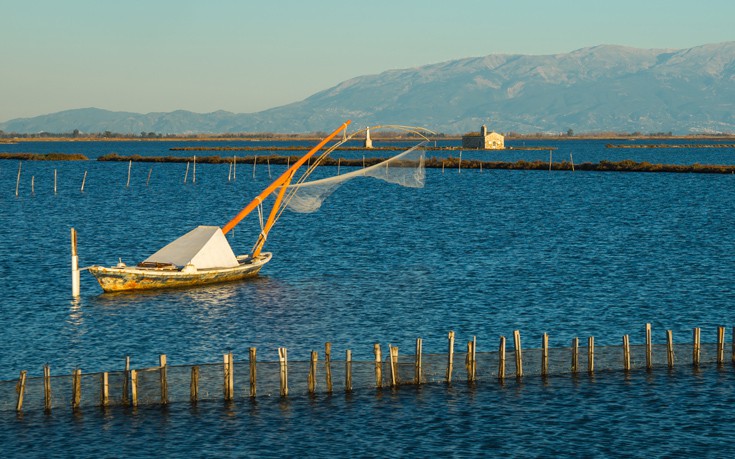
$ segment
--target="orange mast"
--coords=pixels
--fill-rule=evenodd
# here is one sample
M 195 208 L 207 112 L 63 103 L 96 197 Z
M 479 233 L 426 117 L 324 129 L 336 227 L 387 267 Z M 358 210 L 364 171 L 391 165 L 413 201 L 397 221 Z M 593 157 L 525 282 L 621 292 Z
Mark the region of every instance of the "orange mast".
M 308 159 L 341 131 L 347 128 L 352 121 L 348 120 L 337 129 L 318 144 L 302 157 L 273 182 L 231 220 L 222 228 L 224 235 L 233 228 L 246 216 L 260 204 L 262 203 L 264 199 L 276 190 L 280 186 L 286 187 L 295 173 Z M 264 233 L 267 237 L 267 232 L 269 229 L 267 224 Z M 272 227 L 271 217 L 268 220 Z

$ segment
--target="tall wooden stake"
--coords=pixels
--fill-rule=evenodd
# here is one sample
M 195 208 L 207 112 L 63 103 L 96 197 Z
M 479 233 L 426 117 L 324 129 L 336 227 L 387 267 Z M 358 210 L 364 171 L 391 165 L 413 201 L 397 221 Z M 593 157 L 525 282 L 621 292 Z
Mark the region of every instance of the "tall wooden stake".
M 22 161 L 19 161 L 18 171 L 16 184 L 15 195 L 17 198 L 19 195 L 19 187 L 20 179 L 21 175 Z
M 149 168 L 149 171 L 147 176 L 146 185 L 147 187 L 149 184 L 149 183 L 152 171 L 152 168 Z
M 73 373 L 72 386 L 72 409 L 76 411 L 79 409 L 81 402 L 81 369 L 75 369 Z
M 623 335 L 623 356 L 624 370 L 628 372 L 631 368 L 630 350 L 629 339 L 629 335 Z
M 415 361 L 415 365 L 414 384 L 419 385 L 422 383 L 422 338 L 417 338 L 416 343 Z
M 54 194 L 58 193 L 57 192 L 57 169 L 54 169 Z
M 20 413 L 22 410 L 24 396 L 26 384 L 26 377 L 27 371 L 23 369 L 20 373 L 19 380 L 17 384 L 17 396 L 16 411 Z
M 572 359 L 571 368 L 572 374 L 576 375 L 578 371 L 579 351 L 579 338 L 575 337 L 572 341 Z
M 346 359 L 345 366 L 346 364 L 345 372 L 346 376 L 345 377 L 345 392 L 352 392 L 352 351 L 348 349 L 346 351 Z
M 701 350 L 700 341 L 700 336 L 701 332 L 699 327 L 695 327 L 693 330 L 693 342 L 692 359 L 692 363 L 694 367 L 698 367 L 700 363 L 700 348 Z
M 666 330 L 667 344 L 667 359 L 669 368 L 673 368 L 674 364 L 674 352 L 673 339 L 673 335 L 671 330 Z
M 308 384 L 308 392 L 313 395 L 316 389 L 316 377 L 317 371 L 318 353 L 315 351 L 311 351 L 311 356 L 308 376 L 307 380 Z
M 331 343 L 326 341 L 325 346 L 325 367 L 326 389 L 328 394 L 331 394 L 333 391 L 332 377 L 331 366 Z
M 167 359 L 166 355 L 159 355 L 159 367 L 160 389 L 160 402 L 164 405 L 168 403 L 168 395 L 167 372 Z
M 652 339 L 651 324 L 647 323 L 645 328 L 646 338 L 645 336 L 646 342 L 646 366 L 647 370 L 651 370 L 653 366 L 652 351 Z
M 249 365 L 250 397 L 256 397 L 257 389 L 256 381 L 257 379 L 256 347 L 250 347 L 249 350 Z
M 137 407 L 138 403 L 138 376 L 137 371 L 133 369 L 134 370 L 130 370 L 131 400 L 130 402 L 132 407 Z
M 717 364 L 720 365 L 724 364 L 724 356 L 725 334 L 725 326 L 718 326 L 717 345 Z
M 187 161 L 186 167 L 184 180 L 183 183 L 185 184 L 187 183 L 188 175 L 190 164 L 191 163 Z
M 542 339 L 542 344 L 541 367 L 541 376 L 545 378 L 548 374 L 548 334 L 543 332 Z
M 101 376 L 101 383 L 100 404 L 102 408 L 109 406 L 109 372 L 103 372 Z
M 288 382 L 287 359 L 287 348 L 278 348 L 280 368 L 280 396 L 284 397 L 288 395 Z
M 448 384 L 452 382 L 453 364 L 454 352 L 454 348 L 455 334 L 453 330 L 448 333 L 448 360 L 446 374 L 446 381 Z
M 193 178 L 192 183 L 196 184 L 196 155 L 194 155 L 193 158 Z
M 77 233 L 75 229 L 71 227 L 71 267 L 72 289 L 72 296 L 76 298 L 80 296 L 80 271 L 78 265 L 79 259 L 77 249 Z
M 132 164 L 132 160 L 129 161 L 128 173 L 127 177 L 126 188 L 128 188 L 130 184 L 131 172 Z
M 130 380 L 131 376 L 130 371 L 130 357 L 126 355 L 125 362 L 124 377 L 123 381 L 122 396 L 122 403 L 127 406 L 130 396 Z
M 49 365 L 44 365 L 44 409 L 46 413 L 50 413 L 52 407 L 51 388 L 51 380 L 50 369 Z
M 391 381 L 391 387 L 396 387 L 399 380 L 397 370 L 398 372 L 398 347 L 394 347 L 389 344 L 390 359 Z
M 382 378 L 383 380 L 382 373 L 382 360 L 380 344 L 376 343 L 374 344 L 375 368 L 375 378 L 376 388 L 383 388 Z M 735 349 L 735 343 L 733 348 Z M 735 356 L 735 350 L 734 354 Z
M 498 378 L 501 382 L 505 379 L 506 369 L 505 370 L 506 364 L 505 365 L 506 355 L 506 339 L 504 336 L 500 336 L 500 341 L 498 355 Z
M 591 376 L 594 372 L 594 337 L 590 336 L 589 338 L 588 336 L 588 372 Z
M 82 182 L 80 191 L 83 192 L 84 192 L 84 189 L 87 175 L 87 171 L 86 169 L 83 176 L 83 180 Z
M 520 379 L 523 375 L 522 355 L 521 342 L 520 331 L 515 329 L 514 334 L 515 360 L 516 362 L 516 377 Z
M 190 402 L 195 404 L 198 402 L 199 384 L 199 366 L 191 366 L 190 392 Z

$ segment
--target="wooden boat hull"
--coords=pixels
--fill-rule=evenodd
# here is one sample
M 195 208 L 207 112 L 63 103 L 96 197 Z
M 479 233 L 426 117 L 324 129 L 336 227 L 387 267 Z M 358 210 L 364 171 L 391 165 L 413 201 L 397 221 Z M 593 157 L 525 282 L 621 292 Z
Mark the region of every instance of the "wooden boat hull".
M 230 282 L 256 276 L 260 270 L 271 258 L 272 253 L 263 253 L 254 259 L 245 259 L 245 257 L 237 257 L 240 262 L 238 267 L 201 270 L 190 272 L 178 270 L 134 267 L 114 267 L 92 266 L 87 268 L 97 280 L 104 291 L 109 292 L 188 287 L 217 283 Z

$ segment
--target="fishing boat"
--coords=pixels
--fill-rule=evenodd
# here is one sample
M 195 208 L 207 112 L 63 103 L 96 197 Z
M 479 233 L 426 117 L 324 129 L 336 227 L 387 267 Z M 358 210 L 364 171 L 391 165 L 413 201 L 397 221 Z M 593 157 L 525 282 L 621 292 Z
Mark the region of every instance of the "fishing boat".
M 348 174 L 309 182 L 304 181 L 311 173 L 332 151 L 355 135 L 346 136 L 349 119 L 292 165 L 224 226 L 198 226 L 162 248 L 135 266 L 128 266 L 121 261 L 115 266 L 108 267 L 95 265 L 79 269 L 76 245 L 76 232 L 72 228 L 72 290 L 74 297 L 79 295 L 79 272 L 86 269 L 95 277 L 105 292 L 185 287 L 233 281 L 256 276 L 264 265 L 272 259 L 272 253 L 262 251 L 271 229 L 286 207 L 297 212 L 312 212 L 319 208 L 324 199 L 344 182 L 358 176 L 375 178 L 409 187 L 423 187 L 423 172 L 424 152 L 414 147 L 401 154 L 373 166 L 365 167 Z M 251 253 L 236 256 L 225 235 L 256 208 L 259 212 L 261 230 Z M 342 139 L 318 155 L 298 180 L 294 180 L 296 172 L 342 130 L 345 134 Z M 275 193 L 276 197 L 267 219 L 263 220 L 263 204 L 268 196 Z

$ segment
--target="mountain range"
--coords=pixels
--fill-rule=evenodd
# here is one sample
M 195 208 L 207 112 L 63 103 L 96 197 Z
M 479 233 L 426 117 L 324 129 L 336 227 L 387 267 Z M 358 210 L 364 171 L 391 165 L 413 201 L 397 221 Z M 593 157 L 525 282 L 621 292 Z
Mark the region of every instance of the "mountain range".
M 356 127 L 389 124 L 416 125 L 449 134 L 475 131 L 483 124 L 496 131 L 525 133 L 574 131 L 579 132 L 614 131 L 618 132 L 735 133 L 735 41 L 681 49 L 642 49 L 612 45 L 602 45 L 554 55 L 516 55 L 498 54 L 457 60 L 353 78 L 298 102 L 255 113 L 239 114 L 223 111 L 202 114 L 181 110 L 172 112 L 140 114 L 91 108 L 70 110 L 29 118 L 15 119 L 0 124 L 0 129 L 6 133 L 69 132 L 73 131 L 130 133 L 153 132 L 167 134 L 257 132 L 290 133 L 326 131 L 350 118 Z

